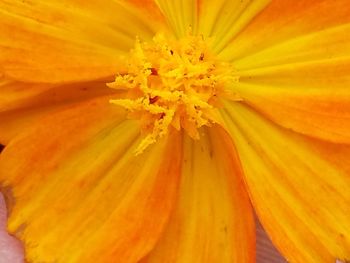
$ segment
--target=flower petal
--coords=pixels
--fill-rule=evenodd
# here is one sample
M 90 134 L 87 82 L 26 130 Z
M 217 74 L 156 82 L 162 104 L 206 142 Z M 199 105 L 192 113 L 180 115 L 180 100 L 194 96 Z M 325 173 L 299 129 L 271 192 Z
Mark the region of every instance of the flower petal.
M 204 1 L 200 1 L 199 16 L 199 32 L 206 37 L 210 37 L 213 50 L 217 52 L 221 51 L 225 46 L 229 44 L 236 35 L 243 30 L 248 23 L 260 12 L 268 5 L 271 0 L 253 0 L 255 1 L 247 0 L 208 0 Z
M 350 55 L 350 22 L 343 25 L 327 28 L 322 30 L 297 37 L 272 46 L 261 51 L 252 54 L 234 62 L 235 67 L 240 71 L 251 71 L 258 72 L 260 68 L 263 70 L 267 67 L 278 66 L 290 64 L 331 60 L 342 58 L 348 58 Z
M 43 84 L 28 84 L 14 81 L 5 79 L 0 77 L 0 112 L 15 109 L 19 107 L 23 104 L 30 98 L 37 96 L 37 95 L 46 91 L 52 88 L 52 86 Z
M 93 82 L 55 86 L 44 84 L 31 84 L 5 80 L 0 81 L 0 143 L 6 144 L 14 137 L 25 130 L 43 117 L 81 102 L 95 97 L 111 95 L 113 91 L 107 88 L 104 82 Z M 106 103 L 108 103 L 108 98 L 105 98 Z
M 0 79 L 0 112 L 15 110 L 24 108 L 49 106 L 59 102 L 64 102 L 66 103 L 78 100 L 85 100 L 93 97 L 104 96 L 115 94 L 115 91 L 107 87 L 106 84 L 107 80 L 105 81 L 83 82 L 70 84 L 60 85 L 33 83 L 27 83 L 10 80 L 4 78 Z
M 39 1 L 35 0 L 19 1 L 6 0 L 0 3 L 0 65 L 2 70 L 8 76 L 21 81 L 56 83 L 75 81 L 85 81 L 97 79 L 113 75 L 121 66 L 119 60 L 120 55 L 132 48 L 134 44 L 136 36 L 143 38 L 149 38 L 153 36 L 154 30 L 150 24 L 152 20 L 148 19 L 139 11 L 123 2 L 109 0 L 95 1 L 81 1 L 77 0 L 71 1 Z
M 279 124 L 298 132 L 334 142 L 350 143 L 350 92 L 348 88 L 350 81 L 350 23 L 343 25 L 329 28 L 310 34 L 298 37 L 236 61 L 235 66 L 239 69 L 240 83 L 235 89 L 245 101 Z
M 144 16 L 150 19 L 152 19 L 152 23 L 154 30 L 160 30 L 160 27 L 166 25 L 166 20 L 167 20 L 162 11 L 159 7 L 158 2 L 157 0 L 120 0 L 125 2 L 134 6 L 142 12 Z
M 344 58 L 317 61 L 313 62 L 287 64 L 283 66 L 278 66 L 244 72 L 239 84 L 234 88 L 246 102 L 277 123 L 294 131 L 314 137 L 333 142 L 340 143 L 350 143 L 350 89 L 348 88 L 350 84 L 350 57 Z
M 297 1 L 291 0 L 273 0 L 260 14 L 256 16 L 242 32 L 221 52 L 220 56 L 228 60 L 239 60 L 251 55 L 289 40 L 295 39 L 302 36 L 327 29 L 345 24 L 350 22 L 350 9 L 346 8 L 348 4 L 348 0 L 341 0 L 337 1 L 329 0 L 301 0 Z
M 227 113 L 225 115 L 230 132 L 236 144 L 245 174 L 245 178 L 253 204 L 262 223 L 272 240 L 289 262 L 334 262 L 338 259 L 350 259 L 350 223 L 349 219 L 350 209 L 350 165 L 348 157 L 350 153 L 350 146 L 332 144 L 308 138 L 281 128 L 261 117 L 252 110 L 242 104 L 236 103 L 226 104 Z
M 167 19 L 168 23 L 177 37 L 182 37 L 187 36 L 191 28 L 195 34 L 196 33 L 198 20 L 198 11 L 201 0 L 180 0 L 176 1 L 168 0 L 156 0 L 156 4 L 157 3 L 160 9 Z
M 145 261 L 150 263 L 159 262 L 255 262 L 255 229 L 254 220 L 248 197 L 243 187 L 241 179 L 241 172 L 238 160 L 229 137 L 217 127 L 211 131 L 204 130 L 199 141 L 185 137 L 182 178 L 178 204 L 165 231 L 161 240 Z
M 14 140 L 7 146 L 0 158 L 0 178 L 9 198 L 12 194 L 12 199 L 7 199 L 11 212 L 9 220 L 9 230 L 25 242 L 27 260 L 36 262 L 114 262 L 117 257 L 122 262 L 135 262 L 151 250 L 166 222 L 178 188 L 180 151 L 178 137 L 174 136 L 159 143 L 143 154 L 136 157 L 134 152 L 139 142 L 139 128 L 134 121 L 123 121 L 124 115 L 116 106 L 110 105 L 101 99 L 88 102 L 73 109 L 53 115 Z

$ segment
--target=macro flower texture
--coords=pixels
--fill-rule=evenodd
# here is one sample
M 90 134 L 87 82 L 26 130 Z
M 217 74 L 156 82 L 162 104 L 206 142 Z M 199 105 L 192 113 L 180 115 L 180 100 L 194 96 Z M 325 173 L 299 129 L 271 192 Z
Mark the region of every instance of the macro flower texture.
M 164 263 L 206 263 L 255 262 L 255 213 L 272 241 L 287 261 L 298 263 L 323 263 L 348 262 L 350 258 L 350 9 L 348 0 L 76 0 L 0 0 L 0 143 L 6 146 L 0 156 L 0 184 L 8 209 L 8 231 L 24 243 L 26 261 L 36 263 Z

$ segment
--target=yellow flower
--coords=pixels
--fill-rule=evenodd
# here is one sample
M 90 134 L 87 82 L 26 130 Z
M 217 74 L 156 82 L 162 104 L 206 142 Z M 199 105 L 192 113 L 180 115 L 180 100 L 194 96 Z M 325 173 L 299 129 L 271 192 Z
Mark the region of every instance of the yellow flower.
M 0 0 L 0 142 L 7 145 L 0 159 L 0 181 L 10 212 L 8 229 L 24 242 L 27 260 L 34 263 L 49 262 L 76 263 L 103 262 L 157 262 L 200 263 L 255 262 L 255 232 L 253 208 L 275 245 L 290 262 L 305 263 L 336 262 L 350 260 L 350 11 L 348 0 L 142 0 Z

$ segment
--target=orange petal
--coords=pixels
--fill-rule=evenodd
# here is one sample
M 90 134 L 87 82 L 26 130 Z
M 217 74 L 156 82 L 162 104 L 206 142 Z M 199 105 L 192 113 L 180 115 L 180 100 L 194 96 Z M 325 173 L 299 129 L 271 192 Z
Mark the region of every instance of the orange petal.
M 57 86 L 41 84 L 30 84 L 13 81 L 3 80 L 0 84 L 0 143 L 6 144 L 14 137 L 25 130 L 43 117 L 71 106 L 72 105 L 94 97 L 111 95 L 112 90 L 107 88 L 103 82 L 94 82 Z M 105 102 L 108 103 L 108 98 L 105 98 Z
M 294 131 L 333 142 L 342 143 L 350 143 L 350 89 L 348 88 L 350 84 L 350 58 L 342 58 L 340 59 L 323 60 L 313 62 L 297 63 L 254 70 L 244 72 L 239 84 L 234 88 L 246 102 L 277 123 Z
M 266 120 L 244 105 L 236 103 L 227 104 L 225 116 L 229 130 L 236 144 L 245 174 L 245 178 L 253 204 L 260 219 L 272 240 L 289 262 L 334 262 L 338 259 L 350 260 L 350 222 L 349 218 L 350 210 L 350 164 L 349 159 L 350 147 L 345 145 L 339 145 L 313 140 L 281 128 Z
M 217 127 L 209 132 L 204 129 L 199 142 L 186 137 L 184 143 L 183 169 L 178 204 L 159 243 L 144 262 L 218 262 L 222 263 L 229 262 L 255 262 L 255 228 L 253 216 L 249 201 L 241 181 L 241 172 L 239 162 L 228 136 Z
M 160 3 L 156 0 L 121 0 L 134 6 L 142 12 L 143 12 L 145 17 L 146 17 L 153 20 L 152 21 L 154 25 L 154 29 L 156 29 L 160 30 L 159 26 L 160 27 L 166 25 L 166 21 L 167 19 L 162 11 L 159 7 L 158 3 Z
M 10 110 L 15 109 L 26 103 L 25 101 L 27 101 L 33 97 L 50 89 L 53 86 L 42 84 L 29 84 L 8 80 L 0 77 L 0 112 L 6 111 Z
M 0 176 L 3 186 L 12 197 L 8 201 L 11 211 L 8 229 L 25 242 L 27 260 L 34 262 L 113 262 L 117 259 L 121 262 L 135 262 L 149 252 L 159 237 L 166 222 L 177 193 L 180 161 L 179 137 L 175 134 L 167 140 L 161 141 L 142 155 L 135 157 L 134 152 L 139 142 L 139 127 L 132 121 L 123 121 L 123 116 L 116 107 L 99 100 L 94 100 L 83 105 L 52 116 L 15 139 L 7 146 L 0 159 Z
M 15 110 L 24 108 L 49 106 L 59 102 L 66 102 L 66 103 L 78 100 L 82 100 L 94 97 L 111 95 L 116 92 L 106 86 L 107 81 L 84 82 L 71 84 L 59 85 L 32 83 L 27 83 L 10 80 L 4 78 L 0 78 L 0 112 Z
M 268 48 L 262 51 L 243 58 L 235 62 L 235 66 L 239 69 L 240 83 L 235 89 L 246 102 L 257 109 L 276 122 L 292 130 L 305 134 L 334 142 L 350 143 L 350 92 L 348 88 L 350 81 L 350 23 L 340 26 L 327 28 L 317 32 L 296 38 Z
M 48 2 L 30 0 L 26 1 L 1 1 L 0 6 L 0 66 L 6 75 L 21 81 L 27 81 L 51 83 L 74 81 L 84 81 L 97 79 L 113 75 L 121 68 L 119 60 L 120 55 L 129 50 L 134 44 L 136 36 L 143 38 L 149 38 L 153 36 L 155 29 L 150 26 L 151 20 L 146 18 L 143 13 L 121 2 L 108 0 L 97 1 L 60 1 L 56 0 Z
M 337 1 L 329 0 L 286 0 L 282 1 L 278 0 L 273 0 L 260 14 L 256 16 L 242 32 L 231 41 L 231 44 L 226 47 L 221 54 L 221 57 L 230 60 L 238 60 L 255 53 L 281 43 L 304 35 L 345 24 L 350 22 L 350 9 L 346 8 L 348 5 L 348 0 L 342 0 Z

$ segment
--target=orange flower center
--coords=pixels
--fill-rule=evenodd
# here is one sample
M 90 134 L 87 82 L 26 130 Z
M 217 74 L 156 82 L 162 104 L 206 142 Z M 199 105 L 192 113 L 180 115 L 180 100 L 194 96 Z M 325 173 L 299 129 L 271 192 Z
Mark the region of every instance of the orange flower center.
M 185 130 L 189 136 L 195 139 L 199 138 L 198 129 L 203 126 L 208 126 L 218 122 L 218 115 L 217 108 L 222 97 L 236 97 L 230 89 L 238 79 L 231 64 L 218 61 L 209 49 L 202 37 L 189 35 L 185 38 L 177 40 L 170 40 L 162 34 L 157 34 L 151 43 L 136 41 L 135 47 L 126 61 L 127 72 L 116 76 L 115 81 L 107 84 L 110 88 L 126 90 L 124 97 L 109 101 L 125 108 L 130 112 L 129 117 L 140 119 L 145 137 L 137 149 L 137 154 L 141 153 L 149 146 L 168 133 L 170 128 L 181 129 Z

